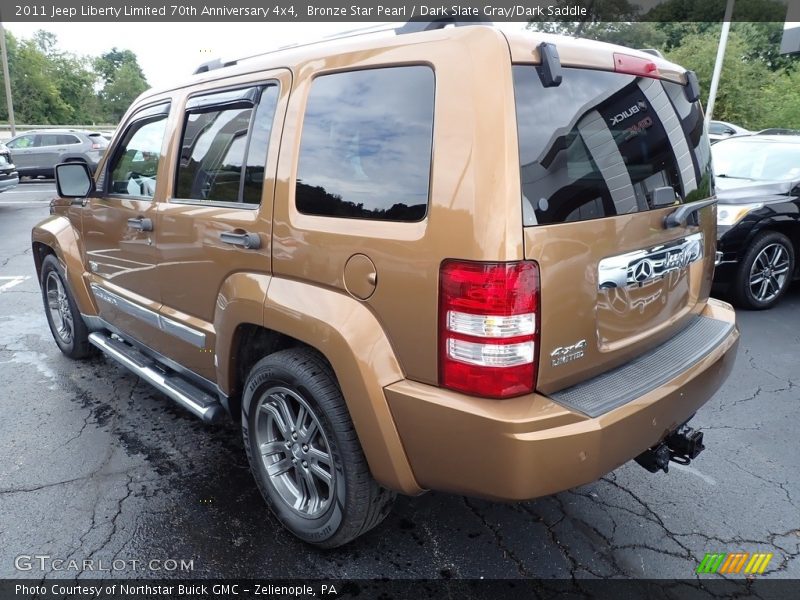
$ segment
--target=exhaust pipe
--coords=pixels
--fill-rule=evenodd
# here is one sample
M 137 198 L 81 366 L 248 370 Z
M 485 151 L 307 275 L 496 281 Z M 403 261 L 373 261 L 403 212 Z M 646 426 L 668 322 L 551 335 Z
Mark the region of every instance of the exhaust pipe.
M 647 450 L 634 459 L 637 463 L 652 473 L 662 470 L 668 472 L 669 461 L 672 461 L 686 466 L 699 455 L 705 448 L 703 441 L 703 433 L 684 424 L 666 437 L 663 442 Z

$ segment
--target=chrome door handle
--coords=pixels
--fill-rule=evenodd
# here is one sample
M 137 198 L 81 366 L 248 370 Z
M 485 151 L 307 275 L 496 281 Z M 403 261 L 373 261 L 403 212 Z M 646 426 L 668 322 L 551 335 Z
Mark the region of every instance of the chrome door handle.
M 129 218 L 127 222 L 128 222 L 128 228 L 139 231 L 153 231 L 153 221 L 149 218 L 143 218 Z
M 247 249 L 259 249 L 261 246 L 261 240 L 259 235 L 254 233 L 245 233 L 223 232 L 219 234 L 221 242 Z

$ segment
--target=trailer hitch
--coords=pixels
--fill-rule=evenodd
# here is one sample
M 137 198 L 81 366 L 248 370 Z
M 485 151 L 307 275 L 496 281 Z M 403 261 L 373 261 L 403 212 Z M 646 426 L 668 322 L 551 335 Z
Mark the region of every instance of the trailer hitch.
M 670 434 L 659 444 L 647 450 L 635 458 L 635 461 L 650 472 L 654 473 L 660 470 L 667 472 L 670 460 L 683 465 L 687 465 L 699 455 L 705 448 L 703 441 L 703 433 L 684 424 Z

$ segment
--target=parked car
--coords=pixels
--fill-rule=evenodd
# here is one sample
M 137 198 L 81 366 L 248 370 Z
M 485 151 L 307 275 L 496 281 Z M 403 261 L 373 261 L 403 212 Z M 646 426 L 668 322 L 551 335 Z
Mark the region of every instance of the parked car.
M 800 130 L 795 129 L 783 128 L 768 128 L 754 133 L 754 135 L 785 135 L 796 136 L 800 135 Z
M 0 143 L 0 192 L 2 192 L 13 188 L 17 186 L 19 182 L 18 173 L 11 157 L 10 152 L 5 144 Z
M 750 135 L 752 132 L 740 126 L 726 122 L 713 120 L 709 122 L 709 138 L 712 144 L 727 138 L 727 137 L 739 135 Z
M 713 155 L 718 199 L 718 263 L 715 273 L 715 283 L 718 288 L 729 293 L 738 305 L 751 309 L 767 309 L 776 305 L 799 274 L 796 257 L 800 248 L 800 136 L 781 135 L 752 136 L 725 140 L 713 146 Z
M 59 165 L 53 215 L 33 228 L 33 251 L 51 331 L 62 353 L 80 359 L 97 347 L 196 415 L 212 423 L 227 414 L 240 424 L 256 485 L 279 521 L 299 538 L 322 547 L 340 546 L 381 523 L 397 492 L 414 495 L 430 489 L 503 500 L 529 500 L 590 482 L 634 458 L 650 471 L 667 470 L 671 457 L 686 464 L 704 448 L 702 434 L 685 424 L 729 376 L 739 337 L 731 305 L 709 298 L 717 237 L 709 150 L 695 75 L 658 57 L 613 45 L 477 26 L 410 23 L 393 35 L 361 36 L 279 51 L 213 68 L 207 64 L 194 79 L 141 95 L 124 117 L 94 180 L 84 165 Z
M 37 177 L 53 177 L 55 165 L 62 162 L 80 162 L 86 164 L 94 172 L 108 144 L 108 140 L 99 133 L 95 132 L 70 129 L 44 129 L 24 133 L 14 137 L 6 143 L 12 154 L 20 176 Z

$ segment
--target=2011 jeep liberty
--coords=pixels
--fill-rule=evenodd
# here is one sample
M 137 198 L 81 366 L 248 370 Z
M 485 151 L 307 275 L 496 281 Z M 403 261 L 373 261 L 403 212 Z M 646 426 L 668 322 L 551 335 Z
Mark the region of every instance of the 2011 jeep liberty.
M 365 35 L 287 49 L 222 65 L 203 65 L 191 79 L 170 89 L 146 92 L 130 107 L 93 178 L 82 164 L 60 164 L 52 215 L 33 229 L 32 241 L 46 312 L 55 341 L 67 356 L 82 359 L 96 346 L 206 422 L 228 415 L 239 421 L 254 478 L 272 512 L 296 537 L 325 548 L 344 544 L 382 522 L 397 492 L 413 495 L 431 489 L 501 500 L 531 499 L 591 482 L 633 458 L 652 471 L 694 458 L 703 448 L 702 435 L 685 424 L 726 379 L 734 361 L 739 336 L 731 307 L 709 298 L 715 255 L 715 211 L 709 149 L 694 74 L 650 54 L 605 44 L 522 32 L 511 36 L 486 25 L 424 28 L 415 23 L 390 34 Z

